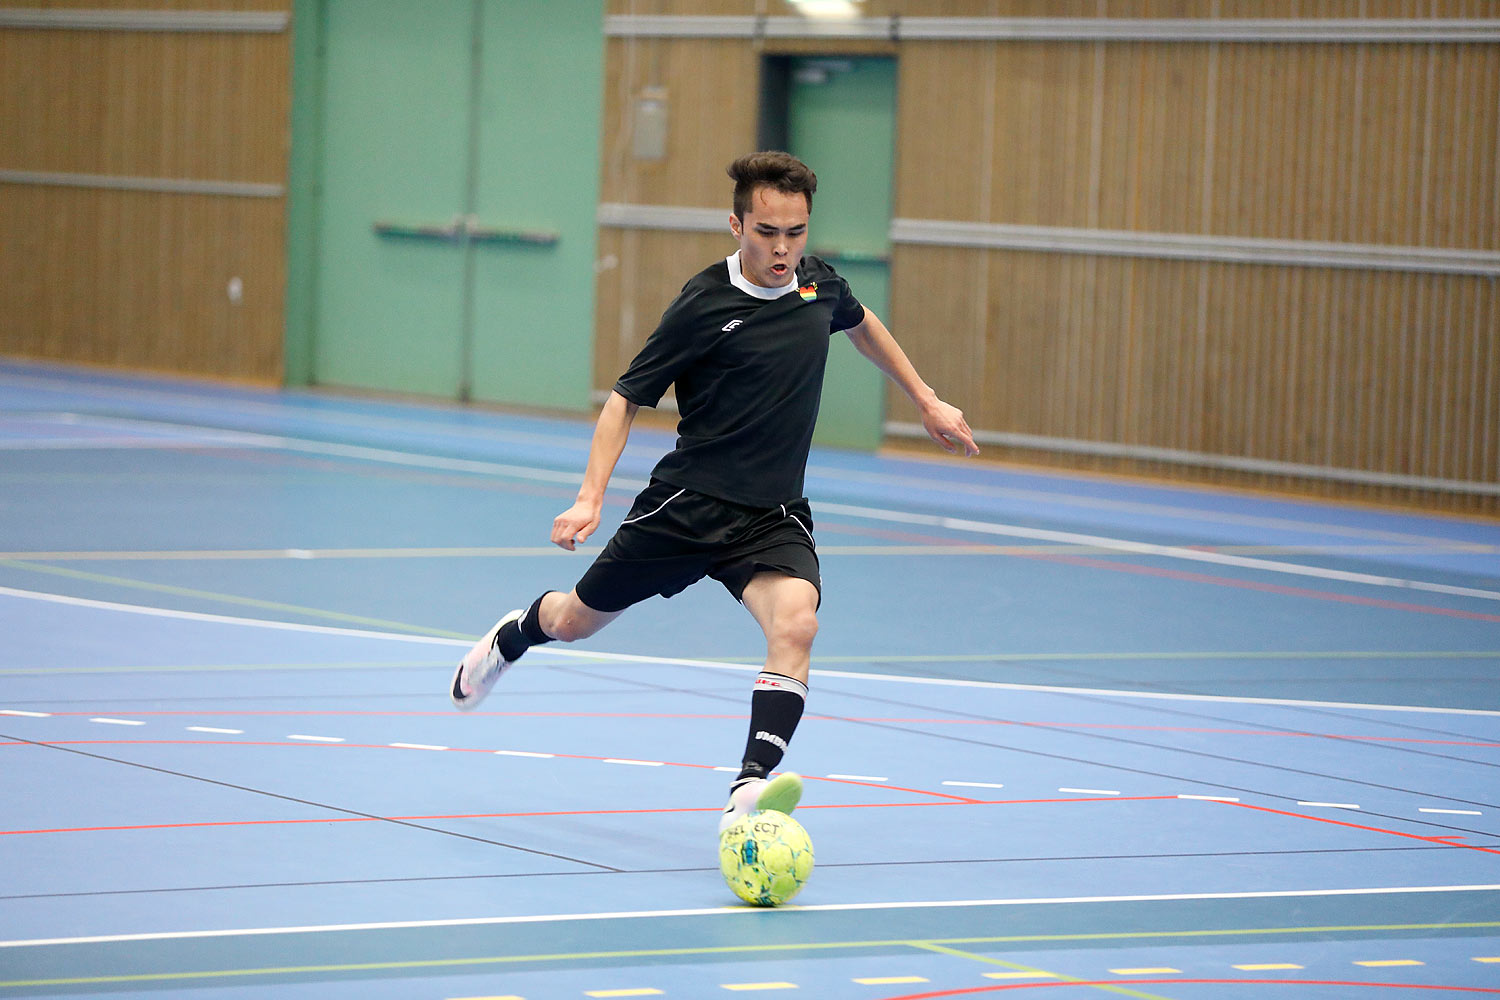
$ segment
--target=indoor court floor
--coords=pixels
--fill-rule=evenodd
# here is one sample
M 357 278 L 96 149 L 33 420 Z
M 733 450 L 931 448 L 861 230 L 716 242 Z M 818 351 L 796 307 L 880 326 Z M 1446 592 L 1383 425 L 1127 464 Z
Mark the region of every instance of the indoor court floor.
M 818 868 L 794 904 L 773 911 L 739 905 L 718 874 L 715 826 L 740 750 L 761 635 L 748 615 L 713 581 L 639 606 L 589 641 L 535 648 L 472 715 L 453 711 L 445 692 L 456 657 L 503 612 L 573 583 L 622 516 L 671 434 L 638 426 L 615 477 L 601 532 L 578 554 L 547 544 L 552 517 L 571 503 L 587 454 L 591 422 L 314 392 L 264 390 L 7 361 L 0 375 L 0 997 L 514 998 L 796 996 L 881 999 L 982 996 L 1288 1000 L 1500 993 L 1500 522 L 951 460 L 814 449 L 808 478 L 825 584 L 808 709 L 785 764 L 808 778 L 799 818 L 815 840 Z

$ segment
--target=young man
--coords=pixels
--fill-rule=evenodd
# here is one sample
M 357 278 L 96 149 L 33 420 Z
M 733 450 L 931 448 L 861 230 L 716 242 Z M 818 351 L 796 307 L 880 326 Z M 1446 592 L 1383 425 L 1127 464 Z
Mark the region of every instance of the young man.
M 802 714 L 822 588 L 809 505 L 801 494 L 831 333 L 841 331 L 919 407 L 926 432 L 946 450 L 979 453 L 963 415 L 928 388 L 879 318 L 860 304 L 833 267 L 804 253 L 816 177 L 806 165 L 784 152 L 761 152 L 742 157 L 727 169 L 735 184 L 730 228 L 740 249 L 690 279 L 610 395 L 597 421 L 578 501 L 554 520 L 551 541 L 570 551 L 598 528 L 606 488 L 639 406 L 653 407 L 674 382 L 680 415 L 676 448 L 662 459 L 620 528 L 571 592 L 550 591 L 502 618 L 462 659 L 451 683 L 451 698 L 459 709 L 472 709 L 528 647 L 554 640 L 570 642 L 592 636 L 627 608 L 653 595 L 672 596 L 707 575 L 719 581 L 748 609 L 766 635 L 766 662 L 753 687 L 748 742 L 719 827 L 721 832 L 755 808 L 790 812 L 801 796 L 801 779 L 791 772 L 767 779 L 781 760 Z

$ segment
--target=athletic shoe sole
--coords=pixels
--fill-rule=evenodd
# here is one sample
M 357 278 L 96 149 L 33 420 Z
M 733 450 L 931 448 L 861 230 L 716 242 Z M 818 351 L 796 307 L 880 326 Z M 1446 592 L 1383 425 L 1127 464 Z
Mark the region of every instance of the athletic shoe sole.
M 800 801 L 803 789 L 803 780 L 797 773 L 785 772 L 768 780 L 757 799 L 755 809 L 760 810 L 771 810 L 787 814 L 791 814 Z
M 771 810 L 789 814 L 800 801 L 802 790 L 802 779 L 795 773 L 787 772 L 768 780 L 762 779 L 758 782 L 760 786 L 753 803 L 736 804 L 736 796 L 748 790 L 742 785 L 731 793 L 730 801 L 720 816 L 719 831 L 721 835 L 744 819 L 760 811 Z
M 506 623 L 520 619 L 525 610 L 517 609 L 502 617 L 470 650 L 459 662 L 450 685 L 450 697 L 455 707 L 462 711 L 470 711 L 480 703 L 503 674 L 511 665 L 511 661 L 503 660 L 494 646 L 497 633 Z M 468 695 L 464 694 L 465 671 L 468 671 Z

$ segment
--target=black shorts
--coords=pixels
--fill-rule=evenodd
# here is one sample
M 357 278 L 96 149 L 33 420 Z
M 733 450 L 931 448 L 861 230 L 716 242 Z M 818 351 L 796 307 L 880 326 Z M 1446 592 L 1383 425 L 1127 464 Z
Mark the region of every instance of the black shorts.
M 639 496 L 618 530 L 575 587 L 579 597 L 586 606 L 601 612 L 617 612 L 657 594 L 670 598 L 707 575 L 720 582 L 739 601 L 746 586 L 757 572 L 774 571 L 811 582 L 821 594 L 821 580 L 808 503 L 805 498 L 770 508 L 747 507 L 654 480 Z

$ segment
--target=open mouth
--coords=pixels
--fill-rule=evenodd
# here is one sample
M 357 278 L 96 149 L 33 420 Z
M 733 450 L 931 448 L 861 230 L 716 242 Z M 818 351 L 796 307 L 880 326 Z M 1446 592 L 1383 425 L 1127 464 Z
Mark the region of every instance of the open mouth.
M 788 268 L 786 264 L 778 263 L 773 265 L 771 269 L 773 274 L 780 276 L 785 276 L 788 272 Z

